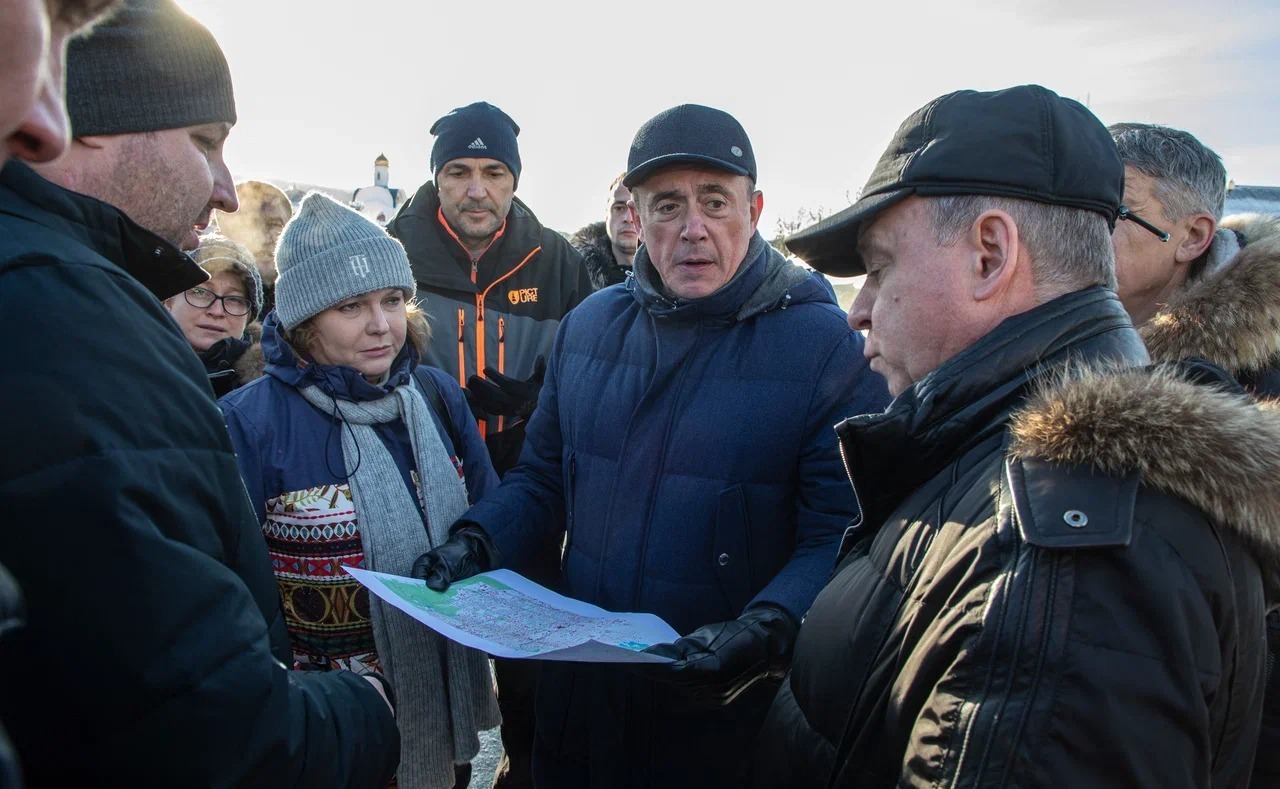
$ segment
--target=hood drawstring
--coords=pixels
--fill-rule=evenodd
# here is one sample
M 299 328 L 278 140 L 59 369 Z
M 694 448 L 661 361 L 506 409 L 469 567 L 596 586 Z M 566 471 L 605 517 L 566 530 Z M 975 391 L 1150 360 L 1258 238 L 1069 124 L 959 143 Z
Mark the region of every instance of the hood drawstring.
M 354 431 L 348 423 L 342 416 L 338 403 L 336 391 L 326 376 L 322 375 L 321 388 L 332 400 L 334 405 L 334 410 L 330 415 L 330 425 L 326 435 L 325 444 L 325 455 L 326 470 L 336 477 L 348 479 L 359 469 L 361 461 L 358 442 L 354 441 Z M 328 447 L 334 435 L 334 430 L 339 424 L 350 432 L 357 450 L 355 462 L 355 466 L 348 471 L 345 471 L 346 455 L 340 452 L 343 456 L 344 473 L 338 473 L 331 467 L 328 451 Z

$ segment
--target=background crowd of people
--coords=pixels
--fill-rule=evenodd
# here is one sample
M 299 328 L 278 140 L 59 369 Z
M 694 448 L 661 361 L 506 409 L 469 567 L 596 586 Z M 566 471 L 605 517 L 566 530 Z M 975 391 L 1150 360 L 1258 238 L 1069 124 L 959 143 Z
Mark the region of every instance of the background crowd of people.
M 854 205 L 787 240 L 806 266 L 777 252 L 757 230 L 764 200 L 751 138 L 732 114 L 693 103 L 662 110 L 635 132 L 622 175 L 601 188 L 602 217 L 566 239 L 516 196 L 522 170 L 516 120 L 483 100 L 447 112 L 430 128 L 432 176 L 384 227 L 318 192 L 294 205 L 270 183 L 233 180 L 221 150 L 237 119 L 232 76 L 216 39 L 170 0 L 1 0 L 0 319 L 9 330 L 0 377 L 6 449 L 0 470 L 0 785 L 467 787 L 483 730 L 503 726 L 497 787 L 1067 786 L 1280 786 L 1280 698 L 1272 672 L 1280 638 L 1280 389 L 1280 218 L 1222 216 L 1226 176 L 1219 157 L 1188 132 L 1150 124 L 1103 125 L 1085 106 L 1036 85 L 941 95 L 904 120 Z M 639 666 L 496 660 L 443 638 L 368 594 L 343 567 L 415 576 L 434 589 L 503 566 L 605 609 L 656 613 L 684 636 L 647 650 L 668 660 Z M 847 315 L 825 276 L 866 275 Z

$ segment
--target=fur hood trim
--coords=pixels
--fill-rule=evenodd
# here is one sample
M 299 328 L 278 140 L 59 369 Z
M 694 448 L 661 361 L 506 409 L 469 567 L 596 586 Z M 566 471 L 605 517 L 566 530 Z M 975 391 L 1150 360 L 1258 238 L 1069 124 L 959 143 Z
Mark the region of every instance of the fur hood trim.
M 1256 402 L 1250 397 L 1190 382 L 1172 365 L 1127 369 L 1079 368 L 1060 374 L 1042 386 L 1012 418 L 1010 455 L 1017 458 L 1036 458 L 1063 465 L 1090 466 L 1109 476 L 1120 477 L 1137 472 L 1148 486 L 1190 502 L 1216 522 L 1234 531 L 1251 549 L 1261 566 L 1269 602 L 1280 602 L 1280 401 Z
M 608 244 L 607 228 L 604 221 L 597 221 L 580 228 L 570 239 L 570 244 L 576 248 Z
M 1261 370 L 1273 365 L 1280 356 L 1280 220 L 1256 215 L 1242 215 L 1223 220 L 1222 227 L 1242 235 L 1244 247 L 1222 272 L 1187 284 L 1160 313 L 1139 330 L 1154 361 L 1171 362 L 1190 357 L 1200 357 L 1226 369 L 1234 375 Z
M 243 385 L 257 379 L 263 375 L 265 370 L 265 359 L 261 345 L 262 323 L 255 321 L 247 326 L 245 336 L 250 342 L 248 349 L 237 359 L 233 366 L 238 384 Z

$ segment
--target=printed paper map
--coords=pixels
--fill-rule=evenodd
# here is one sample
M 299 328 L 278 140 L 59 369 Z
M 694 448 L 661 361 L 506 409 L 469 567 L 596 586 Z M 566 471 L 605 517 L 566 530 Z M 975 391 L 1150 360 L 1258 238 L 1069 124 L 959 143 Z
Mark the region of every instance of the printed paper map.
M 611 613 L 592 605 L 561 596 L 511 571 L 497 570 L 457 582 L 442 594 L 427 588 L 421 580 L 347 567 L 348 572 L 377 596 L 452 640 L 500 657 L 587 662 L 668 662 L 668 659 L 642 652 L 648 645 L 674 641 L 679 635 L 659 617 L 651 614 Z

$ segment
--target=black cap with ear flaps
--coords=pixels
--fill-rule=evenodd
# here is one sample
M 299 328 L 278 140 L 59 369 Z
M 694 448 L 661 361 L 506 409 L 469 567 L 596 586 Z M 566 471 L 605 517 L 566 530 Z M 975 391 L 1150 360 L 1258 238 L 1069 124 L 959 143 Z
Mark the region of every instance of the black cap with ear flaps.
M 1037 85 L 1025 85 L 994 92 L 958 91 L 935 99 L 908 117 L 901 125 L 853 206 L 789 237 L 786 247 L 820 272 L 835 276 L 853 276 L 866 272 L 855 246 L 861 226 L 907 196 L 986 195 L 1016 198 L 1089 210 L 1102 214 L 1113 227 L 1123 198 L 1124 168 L 1113 141 L 1105 126 L 1084 106 Z

